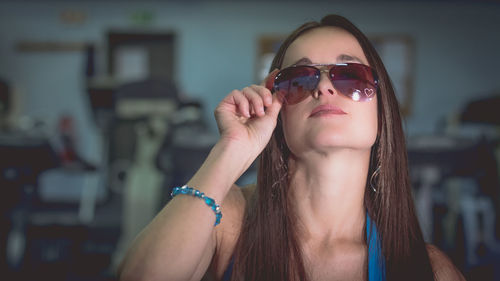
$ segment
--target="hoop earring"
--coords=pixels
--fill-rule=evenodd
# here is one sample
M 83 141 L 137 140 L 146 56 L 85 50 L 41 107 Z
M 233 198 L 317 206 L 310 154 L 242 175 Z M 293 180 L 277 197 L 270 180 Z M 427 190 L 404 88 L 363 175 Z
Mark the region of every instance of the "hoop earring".
M 278 144 L 277 145 L 280 154 L 278 160 L 277 158 L 278 166 L 278 170 L 277 172 L 279 176 L 279 178 L 272 183 L 271 188 L 271 195 L 274 199 L 278 194 L 279 190 L 279 186 L 283 184 L 284 179 L 288 178 L 287 177 L 288 167 L 287 163 L 285 159 L 287 159 L 286 154 L 286 146 L 282 143 L 284 142 L 277 142 L 276 140 L 276 136 L 273 136 L 271 140 Z
M 372 174 L 370 178 L 370 187 L 372 188 L 373 192 L 377 193 L 378 192 L 376 188 L 375 187 L 375 183 L 374 183 L 376 176 L 377 178 L 380 172 L 380 167 L 381 169 L 380 164 L 377 168 Z

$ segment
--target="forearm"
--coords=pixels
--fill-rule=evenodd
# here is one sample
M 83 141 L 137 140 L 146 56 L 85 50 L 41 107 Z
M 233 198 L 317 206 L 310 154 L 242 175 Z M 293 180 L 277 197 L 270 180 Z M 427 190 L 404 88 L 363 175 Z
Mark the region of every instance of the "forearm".
M 188 280 L 201 274 L 195 271 L 205 271 L 209 264 L 215 249 L 214 228 L 215 216 L 213 211 L 200 199 L 192 196 L 180 195 L 173 198 L 141 233 L 136 239 L 123 262 L 120 272 L 121 280 L 154 280 L 159 279 L 180 280 Z M 214 147 L 203 164 L 187 185 L 203 192 L 218 203 L 223 201 L 234 182 L 248 167 L 253 160 L 248 156 L 248 152 L 227 142 L 219 142 Z

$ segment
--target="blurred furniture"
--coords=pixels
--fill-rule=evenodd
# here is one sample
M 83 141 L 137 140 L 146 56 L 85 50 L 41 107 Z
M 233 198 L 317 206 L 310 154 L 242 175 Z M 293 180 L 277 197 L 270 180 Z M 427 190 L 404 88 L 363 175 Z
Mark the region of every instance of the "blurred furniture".
M 463 218 L 464 227 L 466 263 L 470 265 L 477 263 L 476 250 L 480 242 L 486 243 L 487 247 L 494 249 L 497 244 L 494 237 L 495 211 L 491 198 L 495 198 L 492 193 L 498 188 L 498 181 L 493 180 L 499 175 L 496 173 L 490 174 L 496 166 L 491 143 L 484 139 L 457 137 L 447 135 L 422 136 L 411 138 L 408 144 L 408 152 L 413 182 L 415 189 L 415 200 L 420 222 L 426 241 L 438 244 L 444 242 L 443 248 L 451 248 L 451 245 L 446 245 L 447 241 L 441 241 L 445 238 L 452 241 L 456 238 L 457 222 L 459 216 Z M 443 217 L 444 229 L 442 225 L 436 225 L 433 219 L 436 215 L 436 208 L 445 209 Z M 445 237 L 439 237 L 434 230 L 443 231 Z M 482 228 L 478 222 L 478 214 L 482 215 Z
M 494 96 L 473 100 L 464 106 L 464 108 L 459 115 L 459 120 L 461 124 L 483 124 L 496 126 L 500 126 L 500 115 L 498 111 L 500 107 L 500 95 L 494 95 Z
M 62 161 L 50 140 L 34 131 L 4 131 L 0 133 L 0 169 L 1 173 L 0 184 L 3 188 L 2 205 L 2 228 L 1 232 L 2 242 L 2 266 L 5 270 L 5 280 L 39 280 L 40 276 L 52 280 L 69 280 L 94 272 L 93 278 L 106 273 L 119 231 L 107 209 L 113 202 L 100 202 L 105 204 L 98 204 L 96 190 L 101 183 L 87 180 L 86 173 L 89 177 L 99 172 L 84 166 Z M 65 177 L 77 176 L 84 179 L 83 186 L 70 184 L 76 182 L 63 179 L 59 181 L 47 181 L 47 177 L 56 172 Z M 65 197 L 60 194 L 71 194 Z M 47 192 L 48 186 L 52 192 Z
M 6 82 L 0 79 L 0 129 L 2 129 L 3 125 L 3 124 L 10 109 L 11 98 L 9 86 Z
M 496 253 L 496 259 L 500 259 L 500 245 L 497 240 L 500 235 L 500 145 L 500 115 L 498 111 L 500 107 L 500 93 L 495 93 L 492 95 L 477 99 L 473 99 L 465 105 L 459 115 L 457 126 L 464 127 L 478 127 L 481 131 L 481 136 L 483 140 L 487 140 L 489 146 L 483 146 L 483 149 L 478 153 L 482 156 L 481 163 L 485 168 L 484 173 L 479 183 L 481 192 L 477 197 L 467 197 L 470 199 L 465 206 L 468 210 L 467 215 L 474 224 L 469 226 L 473 229 L 481 229 L 481 225 L 483 232 L 473 231 L 470 234 L 470 240 L 475 241 L 482 241 L 486 248 L 491 252 Z M 477 258 L 474 252 L 469 251 L 468 258 L 472 262 L 477 262 Z M 500 270 L 497 269 L 497 277 L 500 278 Z M 477 214 L 483 214 L 480 221 Z
M 465 246 L 461 255 L 462 263 L 468 268 L 486 262 L 494 257 L 500 257 L 500 245 L 497 240 L 500 199 L 499 167 L 500 129 L 500 116 L 497 112 L 500 105 L 500 96 L 493 96 L 479 100 L 474 100 L 464 106 L 462 110 L 445 129 L 448 133 L 408 138 L 408 151 L 412 179 L 415 190 L 415 200 L 420 222 L 426 241 L 436 243 L 444 249 L 456 249 L 459 244 L 455 239 L 463 239 Z M 460 222 L 464 223 L 461 231 L 459 227 Z M 439 220 L 439 226 L 435 220 Z
M 33 202 L 37 197 L 37 192 L 38 180 L 41 173 L 58 165 L 58 160 L 54 151 L 46 138 L 30 135 L 23 132 L 12 131 L 8 132 L 0 132 L 0 174 L 0 185 L 2 188 L 2 193 L 0 206 L 1 214 L 0 219 L 2 220 L 0 233 L 1 239 L 1 258 L 2 268 L 10 268 L 19 269 L 22 261 L 25 241 L 24 231 L 32 208 Z

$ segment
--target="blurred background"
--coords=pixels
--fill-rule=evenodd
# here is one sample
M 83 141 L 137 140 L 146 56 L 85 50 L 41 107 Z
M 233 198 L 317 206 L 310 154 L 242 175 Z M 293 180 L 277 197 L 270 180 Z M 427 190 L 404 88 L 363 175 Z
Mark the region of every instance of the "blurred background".
M 426 241 L 435 244 L 448 254 L 469 280 L 500 280 L 499 166 L 500 156 L 500 1 L 283 1 L 219 1 L 215 0 L 163 1 L 93 1 L 89 0 L 55 1 L 0 1 L 0 267 L 2 280 L 117 280 L 115 270 L 130 242 L 168 200 L 171 187 L 187 182 L 219 137 L 212 112 L 220 100 L 232 90 L 260 81 L 283 37 L 305 21 L 318 20 L 325 14 L 336 13 L 347 17 L 369 36 L 377 48 L 393 80 L 404 117 L 415 202 Z M 255 169 L 254 164 L 237 182 L 243 184 L 255 182 Z

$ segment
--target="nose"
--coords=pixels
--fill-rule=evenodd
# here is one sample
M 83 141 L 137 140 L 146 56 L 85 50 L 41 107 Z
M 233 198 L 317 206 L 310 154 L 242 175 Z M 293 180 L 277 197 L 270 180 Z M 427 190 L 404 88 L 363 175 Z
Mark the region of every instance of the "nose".
M 333 85 L 330 79 L 329 78 L 329 70 L 326 68 L 324 68 L 320 70 L 320 79 L 318 84 L 316 88 L 313 93 L 314 98 L 319 98 L 320 95 L 327 94 L 333 95 L 335 92 Z

